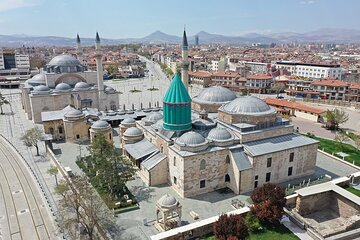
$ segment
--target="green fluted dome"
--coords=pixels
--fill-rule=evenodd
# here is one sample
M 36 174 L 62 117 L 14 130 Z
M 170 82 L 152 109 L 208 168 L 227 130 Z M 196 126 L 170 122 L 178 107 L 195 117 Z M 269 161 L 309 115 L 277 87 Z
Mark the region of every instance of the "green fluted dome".
M 176 73 L 172 80 L 163 100 L 163 128 L 169 130 L 182 131 L 191 129 L 191 99 L 180 77 L 179 73 Z

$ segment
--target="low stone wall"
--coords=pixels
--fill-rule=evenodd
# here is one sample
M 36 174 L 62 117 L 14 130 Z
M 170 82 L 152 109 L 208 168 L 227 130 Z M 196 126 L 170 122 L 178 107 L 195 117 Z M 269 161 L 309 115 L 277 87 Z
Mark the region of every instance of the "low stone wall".
M 182 240 L 193 239 L 204 236 L 204 235 L 209 234 L 213 232 L 213 223 L 217 221 L 219 217 L 219 215 L 193 223 L 180 227 L 164 232 L 154 235 L 149 238 L 152 240 Z M 229 212 L 225 213 L 229 215 L 232 214 L 238 214 L 242 215 L 245 214 L 251 210 L 247 207 L 246 207 Z

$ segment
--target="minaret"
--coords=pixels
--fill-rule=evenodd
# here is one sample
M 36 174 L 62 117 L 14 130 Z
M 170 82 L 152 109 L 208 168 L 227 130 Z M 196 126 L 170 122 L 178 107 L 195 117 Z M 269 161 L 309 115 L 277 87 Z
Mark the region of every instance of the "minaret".
M 188 91 L 189 80 L 188 71 L 189 67 L 188 54 L 188 45 L 186 33 L 185 29 L 184 28 L 182 43 L 182 59 L 181 70 L 181 74 L 182 82 L 183 82 L 186 89 Z
M 76 52 L 77 58 L 81 63 L 82 65 L 82 54 L 81 41 L 79 35 L 80 34 L 77 34 L 76 47 Z
M 99 110 L 105 110 L 105 105 L 106 97 L 104 92 L 103 77 L 103 76 L 102 55 L 100 47 L 100 38 L 98 32 L 96 34 L 95 46 L 96 56 L 95 54 L 96 60 L 97 77 L 98 97 L 99 105 L 98 103 Z

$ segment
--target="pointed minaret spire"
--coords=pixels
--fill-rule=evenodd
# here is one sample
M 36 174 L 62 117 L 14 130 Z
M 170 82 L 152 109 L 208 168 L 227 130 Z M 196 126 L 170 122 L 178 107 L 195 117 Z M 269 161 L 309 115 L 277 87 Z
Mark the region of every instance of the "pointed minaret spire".
M 188 47 L 188 43 L 186 33 L 185 26 L 184 28 L 183 36 L 182 43 L 182 47 L 185 51 L 184 47 L 185 48 L 187 49 Z
M 78 33 L 77 35 L 77 43 L 80 44 L 81 43 L 80 38 Z
M 189 80 L 188 71 L 189 67 L 188 54 L 188 45 L 186 33 L 185 26 L 184 29 L 182 43 L 182 58 L 181 71 L 181 75 L 182 81 L 186 89 L 187 90 L 188 90 Z
M 98 96 L 98 108 L 99 110 L 103 110 L 106 109 L 105 102 L 106 104 L 106 97 L 104 92 L 103 75 L 102 55 L 102 53 L 100 47 L 100 38 L 98 32 L 96 32 L 95 46 L 96 56 L 95 54 L 96 60 L 97 78 Z
M 96 32 L 96 42 L 100 42 L 100 38 L 98 32 Z

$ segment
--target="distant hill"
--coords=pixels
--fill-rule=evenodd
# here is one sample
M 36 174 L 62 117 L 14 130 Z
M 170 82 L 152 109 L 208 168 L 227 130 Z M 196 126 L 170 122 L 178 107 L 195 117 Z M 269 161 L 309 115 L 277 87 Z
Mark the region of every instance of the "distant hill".
M 200 43 L 203 44 L 217 43 L 222 44 L 241 44 L 262 43 L 266 44 L 273 43 L 288 43 L 296 41 L 300 43 L 310 43 L 314 42 L 333 43 L 360 43 L 360 30 L 345 29 L 337 28 L 324 28 L 313 31 L 302 33 L 288 32 L 267 34 L 251 33 L 238 36 L 227 36 L 218 34 L 214 34 L 203 31 L 198 33 Z M 76 38 L 70 38 L 54 36 L 32 36 L 21 34 L 15 35 L 0 35 L 0 47 L 20 47 L 23 45 L 31 47 L 44 46 L 75 46 Z M 155 31 L 155 32 L 142 38 L 107 39 L 102 39 L 102 43 L 105 45 L 111 45 L 127 43 L 151 43 L 155 44 L 164 43 L 170 43 L 172 44 L 181 43 L 181 37 L 167 34 L 160 31 Z M 94 45 L 94 38 L 81 38 L 83 46 Z M 188 36 L 188 40 L 190 44 L 194 44 L 194 36 Z

